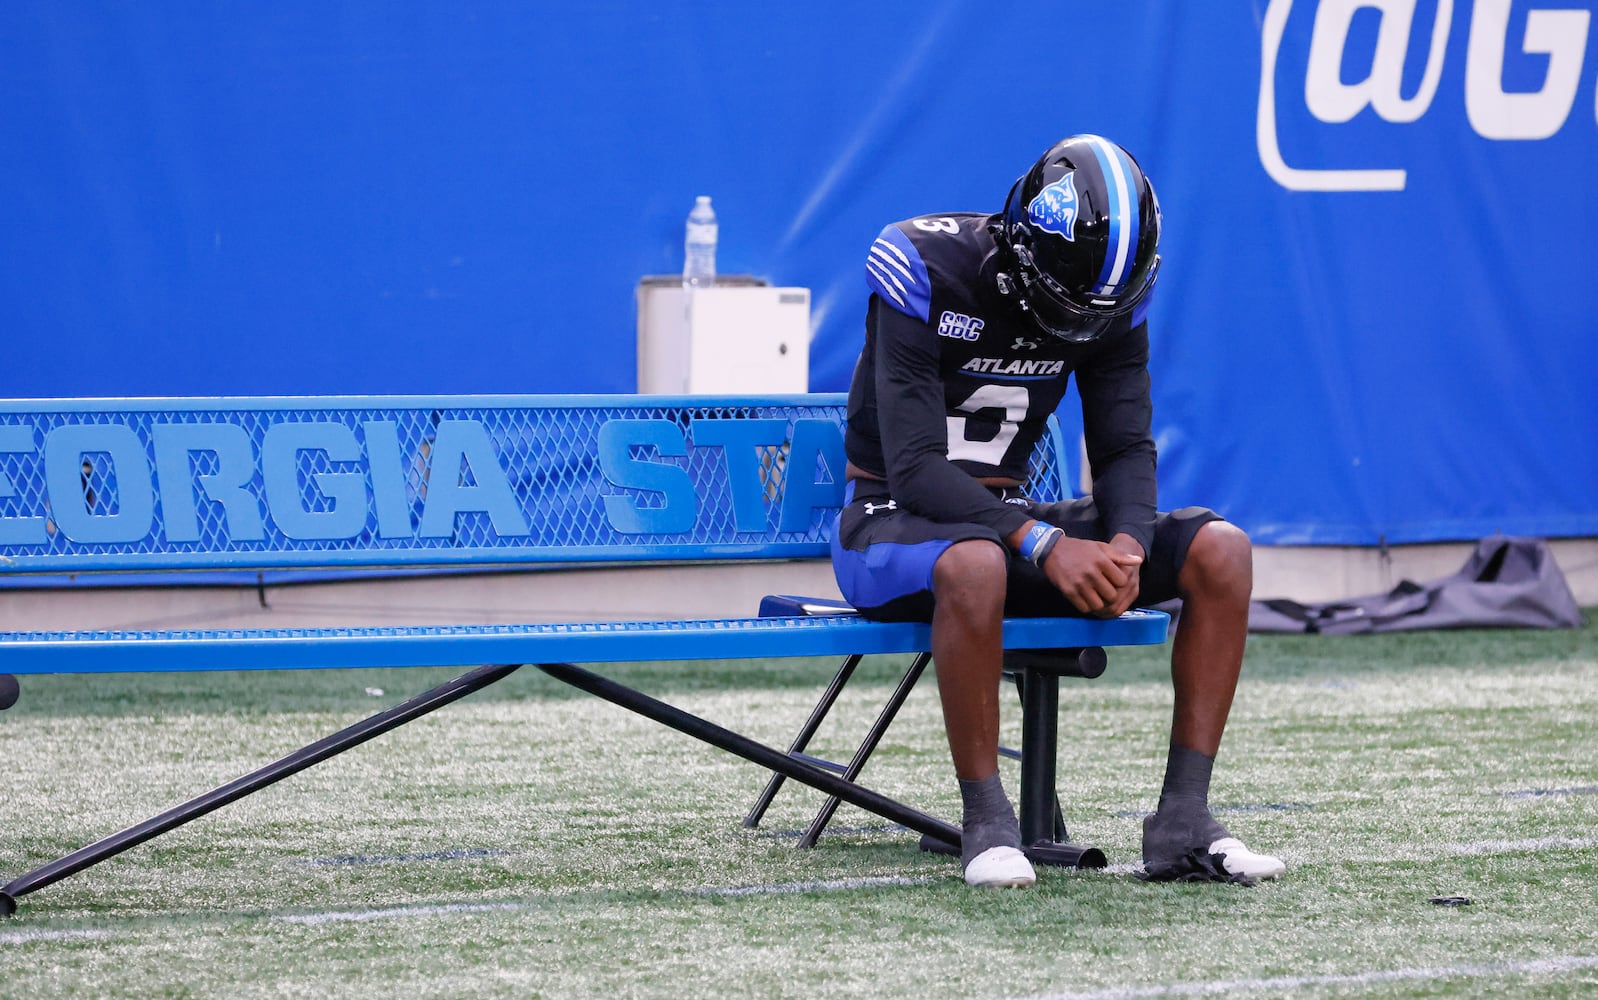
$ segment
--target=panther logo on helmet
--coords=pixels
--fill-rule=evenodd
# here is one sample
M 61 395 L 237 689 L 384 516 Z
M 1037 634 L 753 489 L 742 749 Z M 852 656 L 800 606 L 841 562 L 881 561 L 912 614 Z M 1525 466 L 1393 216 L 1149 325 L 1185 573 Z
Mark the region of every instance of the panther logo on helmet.
M 1079 207 L 1079 201 L 1074 182 L 1075 171 L 1070 171 L 1058 180 L 1042 188 L 1029 204 L 1027 209 L 1030 220 L 1040 229 L 1054 233 L 1069 241 L 1075 242 L 1075 228 Z

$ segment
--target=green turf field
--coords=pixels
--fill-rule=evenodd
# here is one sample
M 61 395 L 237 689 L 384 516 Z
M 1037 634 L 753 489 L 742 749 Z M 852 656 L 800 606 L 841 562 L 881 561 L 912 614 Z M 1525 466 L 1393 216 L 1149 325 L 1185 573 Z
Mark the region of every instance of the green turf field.
M 1103 679 L 1063 682 L 1061 790 L 1074 839 L 1103 847 L 1113 864 L 1105 873 L 1044 870 L 1031 890 L 977 892 L 964 887 L 954 860 L 917 852 L 915 836 L 846 806 L 815 851 L 792 846 L 820 796 L 790 785 L 757 831 L 739 823 L 765 778 L 760 769 L 524 669 L 496 686 L 23 900 L 17 916 L 0 922 L 0 997 L 729 997 L 1598 996 L 1598 613 L 1581 632 L 1464 632 L 1345 638 L 1255 637 L 1211 798 L 1219 817 L 1255 847 L 1284 857 L 1288 875 L 1261 887 L 1144 884 L 1134 876 L 1141 813 L 1151 807 L 1161 775 L 1170 698 L 1162 649 L 1115 650 Z M 414 670 L 24 678 L 21 703 L 0 715 L 0 882 L 238 775 L 448 678 L 446 672 Z M 832 668 L 830 662 L 788 661 L 764 664 L 637 664 L 611 671 L 618 678 L 768 742 L 785 746 Z M 958 815 L 932 680 L 926 679 L 864 774 L 866 784 L 952 820 Z M 898 658 L 884 658 L 854 684 L 813 749 L 844 756 L 895 678 Z M 1018 743 L 1019 709 L 1006 711 L 1007 742 Z M 1441 896 L 1467 896 L 1470 905 L 1433 905 Z

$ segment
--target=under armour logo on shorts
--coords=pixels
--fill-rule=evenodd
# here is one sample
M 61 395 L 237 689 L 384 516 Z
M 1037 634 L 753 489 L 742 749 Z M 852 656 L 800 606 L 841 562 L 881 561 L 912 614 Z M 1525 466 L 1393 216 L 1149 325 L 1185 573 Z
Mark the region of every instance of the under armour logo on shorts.
M 864 508 L 867 515 L 871 515 L 881 510 L 895 510 L 897 507 L 895 500 L 889 499 L 886 503 L 878 504 L 872 503 L 868 501 L 864 504 Z

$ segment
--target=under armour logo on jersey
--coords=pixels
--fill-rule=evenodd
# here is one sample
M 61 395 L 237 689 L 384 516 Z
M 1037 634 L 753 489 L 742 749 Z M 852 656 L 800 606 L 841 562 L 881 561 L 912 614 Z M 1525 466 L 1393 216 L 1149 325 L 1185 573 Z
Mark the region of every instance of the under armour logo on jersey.
M 1058 180 L 1042 188 L 1029 204 L 1027 210 L 1030 221 L 1040 229 L 1060 235 L 1066 240 L 1074 242 L 1074 227 L 1079 213 L 1079 199 L 1074 184 L 1074 171 L 1070 171 Z
M 896 510 L 897 506 L 895 500 L 889 499 L 886 503 L 876 504 L 868 501 L 863 505 L 867 515 L 872 515 L 879 511 L 886 510 Z
M 1032 350 L 1038 349 L 1041 345 L 1041 341 L 1018 336 L 1011 345 L 1013 350 L 1023 349 Z

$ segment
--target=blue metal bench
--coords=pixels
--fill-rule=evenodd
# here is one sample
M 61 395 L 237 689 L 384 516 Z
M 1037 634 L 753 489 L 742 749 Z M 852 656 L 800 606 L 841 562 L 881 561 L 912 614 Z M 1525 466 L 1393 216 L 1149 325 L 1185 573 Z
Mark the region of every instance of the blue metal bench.
M 826 558 L 828 533 L 842 497 L 844 397 L 838 395 L 776 397 L 403 397 L 0 401 L 0 575 L 91 573 L 110 586 L 128 572 L 324 569 L 367 571 Z M 803 747 L 862 655 L 919 653 L 900 690 L 907 691 L 927 663 L 931 639 L 926 625 L 874 623 L 803 599 L 770 598 L 763 615 L 713 620 L 322 628 L 0 632 L 0 680 L 59 673 L 431 666 L 472 666 L 464 675 L 170 810 L 12 880 L 0 890 L 0 913 L 12 913 L 19 898 L 494 682 L 525 664 L 766 767 L 775 778 L 745 822 L 755 824 L 782 778 L 791 778 L 922 833 L 924 843 L 958 848 L 959 829 L 861 786 L 854 779 L 881 730 L 875 729 L 848 768 L 808 757 Z M 1103 864 L 1101 853 L 1066 843 L 1053 789 L 1057 676 L 1102 671 L 1104 646 L 1163 643 L 1168 619 L 1158 612 L 1136 611 L 1111 621 L 1064 618 L 1006 621 L 1004 639 L 1024 695 L 1022 819 L 1030 849 L 1044 863 Z M 575 665 L 647 660 L 761 659 L 828 655 L 846 657 L 838 676 L 788 752 L 761 744 Z M 1030 491 L 1044 500 L 1064 496 L 1067 447 L 1055 431 L 1034 456 Z

